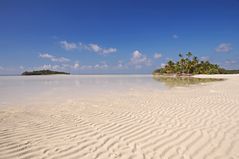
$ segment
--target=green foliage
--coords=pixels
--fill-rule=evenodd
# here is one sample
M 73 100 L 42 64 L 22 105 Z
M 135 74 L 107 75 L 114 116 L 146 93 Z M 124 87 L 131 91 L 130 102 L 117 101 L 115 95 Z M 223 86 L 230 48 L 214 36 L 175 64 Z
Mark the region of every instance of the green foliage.
M 27 71 L 22 73 L 22 75 L 47 75 L 62 74 L 68 74 L 70 73 L 62 72 L 47 70 L 39 70 L 37 71 L 33 71 L 29 72 Z
M 228 70 L 221 68 L 220 67 L 219 72 L 222 74 L 239 74 L 239 70 Z
M 168 61 L 166 65 L 162 68 L 158 69 L 153 72 L 153 74 L 172 74 L 183 75 L 202 74 L 224 74 L 239 73 L 239 70 L 226 70 L 222 68 L 218 67 L 220 66 L 216 64 L 212 64 L 208 61 L 201 61 L 195 56 L 190 52 L 189 51 L 186 55 L 186 58 L 184 58 L 183 54 L 180 53 L 179 56 L 179 60 L 175 62 L 171 60 Z

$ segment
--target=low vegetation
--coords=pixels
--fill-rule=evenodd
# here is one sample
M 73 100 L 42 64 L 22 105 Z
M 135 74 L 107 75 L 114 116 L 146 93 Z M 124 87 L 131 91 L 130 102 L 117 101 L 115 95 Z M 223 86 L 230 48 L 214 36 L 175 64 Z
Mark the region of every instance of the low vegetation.
M 180 75 L 178 76 L 185 75 L 204 74 L 234 74 L 239 73 L 239 70 L 227 70 L 223 68 L 222 69 L 219 65 L 210 63 L 207 59 L 207 61 L 200 60 L 190 52 L 188 52 L 185 57 L 181 54 L 179 54 L 179 59 L 180 60 L 176 61 L 169 60 L 165 66 L 161 68 L 154 71 L 153 74 L 165 74 Z
M 27 71 L 22 73 L 21 75 L 48 75 L 63 74 L 69 74 L 71 73 L 61 72 L 49 70 L 39 70 L 37 71 L 28 71 L 30 72 Z

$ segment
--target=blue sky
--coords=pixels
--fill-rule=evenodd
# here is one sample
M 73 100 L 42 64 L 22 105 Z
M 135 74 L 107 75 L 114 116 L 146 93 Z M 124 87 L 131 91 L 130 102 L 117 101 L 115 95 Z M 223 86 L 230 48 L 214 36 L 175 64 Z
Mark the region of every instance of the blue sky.
M 201 59 L 207 59 L 224 67 L 230 69 L 239 69 L 239 0 L 125 0 L 55 0 L 50 1 L 46 0 L 0 0 L 0 74 L 17 74 L 26 70 L 51 69 L 71 72 L 75 74 L 86 73 L 150 73 L 156 68 L 160 67 L 169 59 L 177 60 L 178 53 L 185 53 L 190 51 Z

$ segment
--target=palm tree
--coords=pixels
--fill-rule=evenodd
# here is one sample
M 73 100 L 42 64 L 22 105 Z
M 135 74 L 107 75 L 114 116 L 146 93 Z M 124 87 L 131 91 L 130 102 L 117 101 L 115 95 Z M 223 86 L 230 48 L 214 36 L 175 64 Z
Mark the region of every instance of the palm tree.
M 182 53 L 178 53 L 180 54 L 178 55 L 180 59 L 178 63 L 177 62 L 178 66 L 178 70 L 177 73 L 182 74 L 180 73 L 184 73 L 184 61 L 185 61 L 183 57 L 183 54 Z
M 183 57 L 182 60 L 181 58 L 179 62 L 180 68 L 181 68 L 180 73 L 183 73 L 184 75 L 185 65 L 186 61 Z
M 191 51 L 190 53 L 189 51 L 186 55 L 190 60 L 190 58 L 192 55 Z
M 198 57 L 194 56 L 193 57 L 191 63 L 191 72 L 195 74 L 197 74 L 197 71 L 199 70 L 197 70 L 199 62 Z
M 175 63 L 175 72 L 178 74 L 180 74 L 181 70 L 181 67 L 179 61 Z
M 190 53 L 189 51 L 186 55 L 187 57 L 185 62 L 186 62 L 187 75 L 188 73 L 189 75 L 191 68 L 192 64 L 192 60 L 191 62 L 190 58 L 192 55 L 191 51 Z
M 169 60 L 167 64 L 167 68 L 169 73 L 175 73 L 175 63 L 171 60 Z
M 193 57 L 193 62 L 194 64 L 198 64 L 198 57 L 196 56 Z
M 179 57 L 182 58 L 184 56 L 180 53 L 179 52 Z

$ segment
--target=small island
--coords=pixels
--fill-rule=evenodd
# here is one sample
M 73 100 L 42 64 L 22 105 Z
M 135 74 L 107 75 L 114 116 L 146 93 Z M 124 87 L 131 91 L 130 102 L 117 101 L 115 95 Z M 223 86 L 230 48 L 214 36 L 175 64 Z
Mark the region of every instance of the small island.
M 180 76 L 187 76 L 199 74 L 238 74 L 239 72 L 239 70 L 227 70 L 223 68 L 222 69 L 219 65 L 210 63 L 208 60 L 204 61 L 205 60 L 200 60 L 190 52 L 189 51 L 186 55 L 185 59 L 182 53 L 179 54 L 179 59 L 180 60 L 176 61 L 169 60 L 165 66 L 161 68 L 157 69 L 153 72 L 153 75 L 161 75 Z
M 61 74 L 68 75 L 71 73 L 61 72 L 49 70 L 38 70 L 36 71 L 26 71 L 21 74 L 22 75 L 52 75 Z

